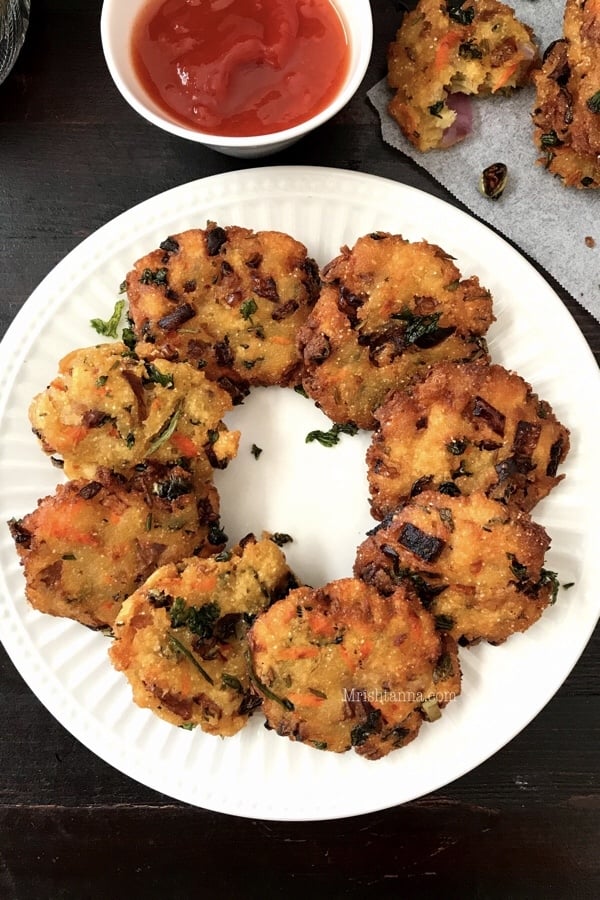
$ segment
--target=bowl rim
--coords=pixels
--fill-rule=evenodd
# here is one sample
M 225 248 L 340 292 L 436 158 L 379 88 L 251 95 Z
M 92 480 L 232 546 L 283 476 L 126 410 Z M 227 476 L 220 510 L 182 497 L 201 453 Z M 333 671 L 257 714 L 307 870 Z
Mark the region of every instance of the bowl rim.
M 266 147 L 273 144 L 290 143 L 318 127 L 331 118 L 345 106 L 356 92 L 364 77 L 371 57 L 373 40 L 373 21 L 370 0 L 330 0 L 340 16 L 350 43 L 356 42 L 357 52 L 354 62 L 350 62 L 349 72 L 342 88 L 327 106 L 314 116 L 290 128 L 261 135 L 252 135 L 243 137 L 220 135 L 188 128 L 156 112 L 139 99 L 130 88 L 115 55 L 112 35 L 113 17 L 126 9 L 122 0 L 103 0 L 100 24 L 101 42 L 106 64 L 113 81 L 123 97 L 136 112 L 152 124 L 174 135 L 205 145 L 244 149 L 252 147 Z M 350 28 L 347 12 L 351 6 L 353 13 L 359 17 L 359 28 Z

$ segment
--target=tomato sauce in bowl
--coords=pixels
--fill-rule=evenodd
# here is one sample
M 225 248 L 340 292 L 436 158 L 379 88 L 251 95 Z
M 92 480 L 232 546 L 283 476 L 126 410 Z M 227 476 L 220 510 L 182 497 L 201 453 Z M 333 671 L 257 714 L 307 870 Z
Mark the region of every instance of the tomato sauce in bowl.
M 340 90 L 347 75 L 350 55 L 348 39 L 340 16 L 331 0 L 149 0 L 137 16 L 132 33 L 131 52 L 135 72 L 142 86 L 154 103 L 179 124 L 214 135 L 239 137 L 270 134 L 288 129 L 308 120 L 326 108 Z

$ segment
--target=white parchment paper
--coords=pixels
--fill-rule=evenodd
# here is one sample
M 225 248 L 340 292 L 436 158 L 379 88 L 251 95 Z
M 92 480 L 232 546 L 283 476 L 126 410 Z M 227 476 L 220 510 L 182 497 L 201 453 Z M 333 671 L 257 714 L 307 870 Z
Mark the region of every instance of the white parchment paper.
M 509 238 L 542 266 L 590 312 L 600 321 L 600 191 L 584 191 L 566 187 L 536 163 L 539 153 L 532 142 L 533 129 L 531 117 L 535 94 L 531 86 L 506 97 L 473 99 L 473 133 L 453 148 L 420 153 L 406 140 L 386 109 L 392 93 L 383 79 L 367 93 L 379 115 L 384 141 L 411 157 L 479 217 Z M 554 40 L 561 37 L 564 0 L 512 0 L 512 5 L 520 19 L 532 27 L 542 52 Z M 509 171 L 507 188 L 499 200 L 492 201 L 479 194 L 478 185 L 481 170 L 494 162 L 505 162 Z M 588 246 L 587 238 L 592 238 L 596 246 Z

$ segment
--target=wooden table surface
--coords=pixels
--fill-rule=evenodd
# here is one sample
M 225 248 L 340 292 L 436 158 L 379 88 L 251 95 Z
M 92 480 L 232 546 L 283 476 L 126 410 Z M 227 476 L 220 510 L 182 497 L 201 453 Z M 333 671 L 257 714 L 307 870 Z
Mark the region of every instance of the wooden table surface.
M 103 763 L 65 731 L 39 703 L 0 648 L 0 898 L 89 898 L 130 895 L 184 897 L 214 891 L 237 897 L 361 896 L 371 888 L 377 896 L 497 898 L 600 897 L 599 662 L 600 634 L 598 630 L 569 678 L 538 717 L 500 752 L 463 778 L 416 802 L 357 818 L 315 823 L 278 823 L 230 817 L 193 808 L 147 789 Z M 336 118 L 292 148 L 271 159 L 243 163 L 162 133 L 137 116 L 118 95 L 104 64 L 99 38 L 100 0 L 34 0 L 27 43 L 10 77 L 0 88 L 0 318 L 2 334 L 42 277 L 87 235 L 139 201 L 193 179 L 248 166 L 305 164 L 340 167 L 382 175 L 446 198 L 445 191 L 408 160 L 382 143 L 375 113 L 364 96 L 385 71 L 385 48 L 401 19 L 401 2 L 374 0 L 375 40 L 370 69 L 355 99 Z M 600 325 L 563 292 L 557 289 L 599 358 Z

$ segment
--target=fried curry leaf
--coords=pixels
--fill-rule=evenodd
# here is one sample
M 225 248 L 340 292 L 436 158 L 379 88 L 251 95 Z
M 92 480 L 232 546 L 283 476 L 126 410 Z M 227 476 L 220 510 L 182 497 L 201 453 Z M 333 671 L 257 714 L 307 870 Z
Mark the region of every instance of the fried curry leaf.
M 346 434 L 354 437 L 358 432 L 358 428 L 353 422 L 342 424 L 334 424 L 330 430 L 326 432 L 318 430 L 311 431 L 306 435 L 305 442 L 310 443 L 316 441 L 325 447 L 332 447 L 338 444 L 340 439 L 340 434 Z

